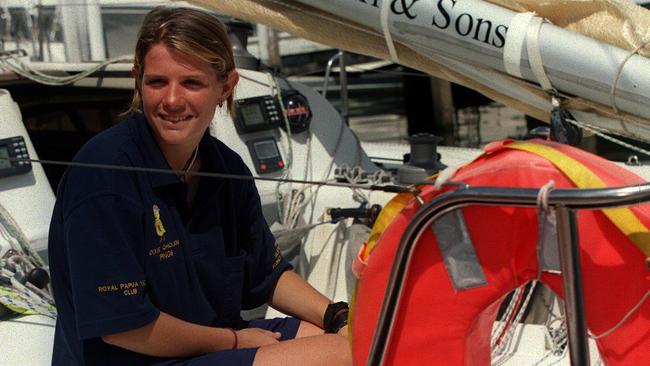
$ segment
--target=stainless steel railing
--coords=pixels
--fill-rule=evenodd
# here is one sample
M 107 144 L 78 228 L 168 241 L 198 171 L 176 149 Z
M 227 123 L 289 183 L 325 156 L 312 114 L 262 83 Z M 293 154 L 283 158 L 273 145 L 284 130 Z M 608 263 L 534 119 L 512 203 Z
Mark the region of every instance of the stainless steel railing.
M 576 211 L 582 209 L 599 209 L 632 205 L 650 201 L 650 184 L 614 188 L 594 189 L 555 189 L 548 194 L 548 206 L 556 209 L 558 221 L 558 241 L 560 248 L 560 259 L 564 282 L 565 304 L 571 365 L 589 366 L 589 353 L 584 311 L 582 280 L 578 243 L 578 231 L 576 221 Z M 401 238 L 394 260 L 380 312 L 376 329 L 367 361 L 367 366 L 383 365 L 394 326 L 394 322 L 402 294 L 404 280 L 409 269 L 412 256 L 422 234 L 434 221 L 446 213 L 470 205 L 536 207 L 539 190 L 535 189 L 491 187 L 468 187 L 445 193 L 424 204 L 409 222 Z

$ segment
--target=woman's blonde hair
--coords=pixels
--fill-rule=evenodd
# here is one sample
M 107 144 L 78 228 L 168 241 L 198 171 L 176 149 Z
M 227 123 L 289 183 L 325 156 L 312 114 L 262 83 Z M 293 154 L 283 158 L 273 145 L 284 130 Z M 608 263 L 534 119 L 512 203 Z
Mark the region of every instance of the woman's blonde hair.
M 217 79 L 223 82 L 227 80 L 229 75 L 235 68 L 235 63 L 231 45 L 225 25 L 215 16 L 204 11 L 190 8 L 174 8 L 161 6 L 153 9 L 145 17 L 139 32 L 135 50 L 134 67 L 138 73 L 135 82 L 134 94 L 130 105 L 125 114 L 141 110 L 142 100 L 139 84 L 142 78 L 145 66 L 144 61 L 147 54 L 154 45 L 160 43 L 186 54 L 195 56 L 211 64 L 217 75 Z M 227 110 L 232 114 L 234 110 L 234 101 L 232 92 L 227 99 Z

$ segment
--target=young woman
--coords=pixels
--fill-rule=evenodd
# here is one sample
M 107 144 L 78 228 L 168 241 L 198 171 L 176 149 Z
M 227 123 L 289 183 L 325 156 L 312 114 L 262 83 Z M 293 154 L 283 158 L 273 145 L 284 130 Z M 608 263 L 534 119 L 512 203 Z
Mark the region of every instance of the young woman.
M 258 193 L 252 181 L 199 177 L 191 172 L 210 172 L 251 175 L 239 156 L 206 132 L 218 105 L 233 110 L 233 91 L 239 79 L 225 28 L 214 16 L 196 9 L 160 7 L 147 14 L 138 39 L 134 63 L 135 91 L 129 116 L 122 122 L 92 139 L 78 154 L 75 161 L 179 171 L 179 175 L 139 171 L 69 168 L 60 184 L 50 230 L 49 254 L 53 289 L 59 313 L 54 344 L 53 365 L 350 365 L 346 323 L 347 305 L 333 304 L 292 271 L 280 253 L 262 215 Z M 292 317 L 283 319 L 242 321 L 239 310 L 257 307 L 265 302 Z

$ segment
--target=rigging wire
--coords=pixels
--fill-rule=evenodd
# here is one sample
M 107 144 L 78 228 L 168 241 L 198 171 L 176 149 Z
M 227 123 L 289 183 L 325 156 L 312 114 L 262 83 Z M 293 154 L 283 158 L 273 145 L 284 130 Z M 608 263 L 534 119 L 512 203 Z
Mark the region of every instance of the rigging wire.
M 215 178 L 241 180 L 266 181 L 301 184 L 316 186 L 328 186 L 355 189 L 361 189 L 373 191 L 382 191 L 392 193 L 400 193 L 415 192 L 415 188 L 395 185 L 363 184 L 357 184 L 329 181 L 319 181 L 266 177 L 242 175 L 226 173 L 206 172 L 186 172 L 183 170 L 163 169 L 143 167 L 137 167 L 108 164 L 89 163 L 69 161 L 64 161 L 40 159 L 4 157 L 0 157 L 0 161 L 5 160 L 16 162 L 23 162 L 38 163 L 46 165 L 54 165 L 86 168 L 115 170 L 167 174 L 183 175 L 183 174 Z
M 633 145 L 616 138 L 609 135 L 612 134 L 624 137 L 629 137 L 618 133 L 610 131 L 601 127 L 571 119 L 566 119 L 566 121 L 579 127 L 591 132 L 596 135 L 604 139 L 614 143 L 631 150 L 641 153 L 645 155 L 650 156 L 650 151 Z M 642 141 L 637 139 L 637 141 Z
M 394 70 L 386 70 L 375 68 L 366 68 L 356 65 L 347 65 L 346 68 L 357 71 L 368 72 L 372 72 L 382 74 L 394 75 L 401 76 L 410 76 L 428 78 L 432 78 L 432 76 L 425 73 L 419 73 L 402 71 Z M 299 73 L 289 74 L 288 77 L 296 77 L 307 76 L 311 74 L 320 74 L 326 71 L 325 67 L 313 70 Z

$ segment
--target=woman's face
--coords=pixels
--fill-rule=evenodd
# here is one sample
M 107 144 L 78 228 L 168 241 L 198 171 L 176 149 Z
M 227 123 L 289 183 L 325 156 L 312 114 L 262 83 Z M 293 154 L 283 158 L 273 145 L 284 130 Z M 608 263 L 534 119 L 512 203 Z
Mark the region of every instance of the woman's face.
M 227 101 L 227 97 L 231 94 L 238 79 L 236 71 L 231 72 L 229 78 L 224 82 L 219 81 L 215 72 L 209 63 L 197 57 L 180 52 L 162 43 L 158 43 L 152 47 L 146 55 L 144 61 L 144 72 L 139 82 L 142 99 L 142 108 L 147 119 L 154 132 L 157 142 L 162 146 L 186 145 L 193 148 L 200 140 L 213 118 L 216 107 L 219 103 Z M 138 70 L 133 69 L 135 76 Z

